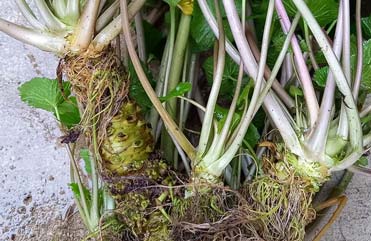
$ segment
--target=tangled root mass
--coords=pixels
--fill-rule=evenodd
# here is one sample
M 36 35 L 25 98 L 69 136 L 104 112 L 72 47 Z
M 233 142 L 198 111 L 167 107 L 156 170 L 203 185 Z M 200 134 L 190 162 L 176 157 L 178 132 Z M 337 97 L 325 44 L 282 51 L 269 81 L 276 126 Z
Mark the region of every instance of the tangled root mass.
M 181 205 L 175 206 L 172 214 L 174 219 L 173 230 L 173 240 L 195 240 L 200 241 L 213 240 L 239 240 L 274 241 L 293 241 L 304 240 L 305 226 L 315 218 L 315 212 L 311 205 L 312 193 L 308 193 L 299 178 L 292 178 L 284 180 L 278 180 L 268 176 L 263 176 L 246 185 L 238 192 L 228 190 L 223 187 L 214 187 L 211 192 L 201 192 L 183 201 Z

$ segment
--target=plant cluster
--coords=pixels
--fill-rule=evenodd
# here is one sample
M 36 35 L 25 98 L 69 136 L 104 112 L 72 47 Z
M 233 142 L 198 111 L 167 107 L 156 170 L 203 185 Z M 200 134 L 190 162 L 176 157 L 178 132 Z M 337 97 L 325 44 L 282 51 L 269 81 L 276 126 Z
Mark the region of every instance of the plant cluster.
M 330 179 L 333 172 L 345 170 L 365 174 L 371 174 L 365 154 L 371 145 L 371 111 L 369 100 L 371 85 L 371 17 L 361 17 L 361 0 L 355 1 L 354 14 L 348 0 L 153 0 L 33 0 L 37 13 L 23 0 L 15 0 L 17 5 L 29 24 L 27 28 L 0 19 L 0 30 L 14 38 L 60 56 L 56 79 L 35 78 L 19 87 L 21 99 L 30 106 L 52 112 L 65 135 L 61 138 L 71 159 L 71 188 L 82 219 L 90 233 L 89 237 L 98 237 L 108 240 L 304 240 L 306 226 L 315 220 L 317 214 L 311 202 L 323 184 Z

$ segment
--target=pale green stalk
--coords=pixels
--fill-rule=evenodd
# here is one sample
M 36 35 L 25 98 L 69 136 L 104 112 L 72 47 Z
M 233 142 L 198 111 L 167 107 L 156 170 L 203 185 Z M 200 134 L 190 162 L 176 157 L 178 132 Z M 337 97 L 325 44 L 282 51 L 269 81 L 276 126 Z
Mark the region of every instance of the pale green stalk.
M 182 13 L 178 27 L 176 39 L 174 46 L 174 50 L 171 62 L 170 70 L 168 78 L 168 83 L 165 82 L 164 88 L 167 88 L 167 92 L 175 89 L 179 82 L 184 62 L 184 57 L 188 41 L 192 16 L 183 14 Z M 175 148 L 171 140 L 165 132 L 162 138 L 162 144 L 164 155 L 167 160 L 174 160 L 174 165 L 177 166 L 176 158 L 174 158 L 174 152 Z M 176 120 L 178 112 L 177 100 L 175 99 L 169 99 L 166 104 L 166 109 L 172 118 Z
M 300 143 L 293 128 L 292 127 L 288 118 L 280 103 L 276 99 L 272 92 L 268 92 L 264 102 L 267 112 L 274 124 L 279 130 L 284 141 L 287 147 L 294 153 L 299 156 L 303 156 L 303 154 Z M 256 81 L 258 67 L 250 48 L 246 39 L 245 34 L 242 28 L 234 2 L 230 0 L 223 0 L 224 7 L 228 13 L 227 16 L 231 30 L 235 40 L 237 46 L 240 52 L 242 61 L 244 65 L 248 71 L 249 75 Z
M 352 86 L 351 81 L 350 46 L 350 6 L 349 0 L 341 0 L 340 2 L 343 6 L 343 13 L 344 11 L 343 18 L 343 45 L 342 62 L 343 72 L 347 81 L 349 86 Z M 346 108 L 345 104 L 341 102 L 340 119 L 337 134 L 339 138 L 341 138 L 344 143 L 348 140 L 350 128 L 347 117 Z
M 85 6 L 80 18 L 80 20 L 74 31 L 74 37 L 71 48 L 73 52 L 74 51 L 79 52 L 79 51 L 86 50 L 89 46 L 94 35 L 95 30 L 95 26 L 98 14 L 99 8 L 100 0 L 89 0 Z
M 206 1 L 207 0 L 198 0 L 199 6 L 205 18 L 213 32 L 217 39 L 218 37 L 219 39 L 219 34 L 217 24 L 215 18 L 212 13 Z M 295 107 L 295 105 L 294 101 L 287 93 L 278 82 L 279 81 L 275 80 L 272 86 L 273 90 L 275 91 L 277 95 L 285 104 L 289 109 L 291 109 Z M 234 46 L 227 40 L 226 41 L 226 50 L 229 55 L 234 61 L 236 63 L 239 65 L 241 62 L 240 55 Z M 244 69 L 247 74 L 250 74 L 249 69 L 252 70 L 246 66 L 244 66 Z
M 298 14 L 296 14 L 289 31 L 287 34 L 286 38 L 279 54 L 272 70 L 270 76 L 261 92 L 256 105 L 255 111 L 254 115 L 258 111 L 262 104 L 266 96 L 270 90 L 274 80 L 278 74 L 284 61 L 286 57 L 286 55 L 290 45 L 291 39 L 294 36 L 295 30 L 299 22 L 301 16 L 298 12 Z
M 371 105 L 366 106 L 364 109 L 363 108 L 360 114 L 361 119 L 362 118 L 366 116 L 371 113 Z
M 129 17 L 127 4 L 127 0 L 123 0 L 120 2 L 121 10 L 122 24 L 124 36 L 125 38 L 129 54 L 139 79 L 148 96 L 160 115 L 163 120 L 168 131 L 170 133 L 192 161 L 196 160 L 196 153 L 194 148 L 182 132 L 179 131 L 178 127 L 172 118 L 171 118 L 162 105 L 148 80 L 148 79 L 142 67 L 139 59 L 136 53 L 131 37 L 130 29 L 129 24 Z
M 304 96 L 309 117 L 310 125 L 312 128 L 315 124 L 318 116 L 319 110 L 319 106 L 313 86 L 311 77 L 302 52 L 299 43 L 298 39 L 294 35 L 291 43 L 294 55 L 293 54 L 295 61 L 295 65 L 298 69 L 297 73 L 304 93 Z M 287 33 L 290 27 L 291 23 L 283 4 L 281 0 L 275 0 L 275 5 L 283 30 Z
M 96 22 L 96 24 L 95 28 L 96 32 L 100 32 L 108 23 L 112 21 L 119 8 L 119 0 L 117 0 L 111 4 L 99 17 Z
M 246 114 L 242 117 L 241 122 L 242 123 L 239 129 L 236 130 L 237 133 L 234 138 L 231 144 L 225 153 L 219 158 L 219 156 L 214 156 L 208 160 L 205 160 L 208 169 L 214 176 L 219 176 L 224 169 L 229 163 L 237 152 L 240 147 L 249 126 L 253 118 L 258 98 L 260 94 L 261 87 L 264 80 L 264 73 L 268 51 L 269 45 L 269 39 L 270 31 L 272 23 L 274 8 L 274 0 L 270 0 L 268 7 L 267 15 L 263 35 L 261 56 L 258 69 L 258 74 L 256 78 L 256 81 L 253 94 Z
M 228 114 L 221 132 L 220 137 L 216 141 L 216 143 L 213 142 L 211 147 L 204 159 L 208 160 L 209 159 L 216 159 L 220 157 L 220 155 L 224 150 L 228 135 L 231 136 L 234 140 L 233 134 L 234 136 L 235 132 L 229 135 L 231 125 L 235 111 L 242 83 L 243 75 L 243 65 L 244 64 L 240 63 L 238 76 L 237 80 L 236 87 L 232 101 L 229 109 Z M 241 16 L 242 24 L 242 28 L 245 29 L 246 21 L 246 11 L 251 16 L 251 8 L 246 6 L 246 0 L 242 0 L 242 12 Z M 252 26 L 254 26 L 252 20 L 248 23 Z M 238 130 L 240 127 L 240 123 L 237 128 Z
M 338 61 L 336 56 L 332 50 L 331 46 L 321 28 L 306 4 L 303 0 L 293 0 L 294 3 L 303 16 L 322 50 L 331 70 L 334 75 L 337 86 L 344 98 L 343 100 L 347 107 L 346 108 L 347 116 L 349 124 L 350 136 L 350 142 L 352 150 L 352 153 L 342 161 L 339 165 L 335 166 L 332 170 L 337 170 L 341 168 L 346 168 L 350 166 L 355 162 L 356 162 L 362 153 L 362 131 L 359 117 L 356 105 L 354 101 L 353 96 L 351 91 L 347 80 Z
M 115 37 L 119 35 L 122 30 L 122 27 L 121 16 L 118 16 L 115 18 L 95 36 L 92 42 L 92 44 L 95 48 L 98 51 L 103 49 L 110 44 L 110 43 Z M 128 7 L 128 16 L 130 21 L 132 20 L 137 13 L 142 7 L 146 1 L 147 0 L 138 0 L 131 2 Z
M 316 70 L 320 69 L 314 55 L 312 44 L 309 34 L 308 26 L 304 23 L 304 30 L 306 45 L 307 43 L 309 57 L 311 61 L 313 69 Z
M 354 81 L 353 86 L 353 96 L 356 102 L 357 103 L 360 86 L 362 78 L 363 60 L 363 39 L 362 35 L 361 16 L 361 0 L 356 0 L 356 22 L 357 42 L 357 61 L 356 72 Z
M 328 143 L 328 130 L 330 127 L 333 109 L 334 107 L 334 100 L 336 85 L 333 73 L 329 71 L 326 81 L 326 86 L 324 91 L 319 114 L 318 121 L 315 126 L 311 131 L 308 137 L 306 137 L 306 144 L 309 150 L 313 152 L 316 155 L 321 156 L 324 152 L 326 148 L 326 143 Z M 341 3 L 339 6 L 339 11 L 333 44 L 333 50 L 339 60 L 341 58 L 343 35 L 343 8 Z M 336 146 L 341 147 L 341 144 Z
M 16 3 L 19 9 L 23 15 L 33 28 L 34 28 L 38 29 L 42 31 L 46 30 L 46 26 L 38 20 L 29 6 L 25 0 L 16 0 Z
M 47 33 L 40 32 L 32 29 L 26 28 L 2 19 L 0 19 L 0 30 L 10 36 L 22 42 L 27 44 L 32 45 L 42 50 L 49 52 L 53 52 L 57 54 L 61 54 L 64 53 L 66 45 L 66 40 L 62 37 L 57 36 Z
M 218 1 L 214 1 L 216 12 L 219 32 L 218 47 L 216 66 L 213 78 L 213 84 L 209 96 L 206 108 L 205 116 L 203 122 L 199 143 L 198 150 L 198 154 L 201 159 L 206 153 L 208 144 L 212 125 L 214 117 L 214 111 L 223 77 L 224 68 L 225 64 L 225 37 L 223 25 Z
M 70 22 L 75 23 L 77 23 L 80 16 L 80 0 L 68 0 L 67 3 L 67 8 L 66 12 L 70 13 L 69 14 L 68 18 L 70 19 Z
M 100 15 L 107 1 L 108 0 L 100 0 L 100 6 L 99 4 L 98 14 Z
M 169 57 L 169 51 L 170 39 L 168 36 L 165 46 L 160 66 L 160 70 L 157 82 L 155 91 L 157 96 L 162 96 L 164 85 L 164 81 L 167 68 L 166 69 L 168 59 Z M 152 133 L 156 136 L 158 136 L 154 134 L 157 133 L 157 126 L 159 119 L 159 115 L 155 107 L 154 109 L 154 106 L 151 110 L 149 118 L 149 123 L 151 123 L 152 129 Z
M 90 212 L 89 208 L 87 204 L 87 200 L 85 194 L 82 182 L 80 175 L 78 171 L 78 166 L 74 156 L 74 152 L 72 151 L 70 146 L 67 144 L 66 146 L 67 152 L 70 158 L 71 168 L 73 173 L 71 173 L 71 179 L 72 183 L 77 183 L 79 190 L 80 196 L 80 200 L 76 195 L 75 198 L 77 202 L 75 203 L 80 204 L 81 202 L 81 207 L 80 214 L 86 226 L 88 227 L 89 231 L 93 232 L 95 230 L 96 226 L 92 225 L 91 220 Z
M 174 6 L 170 6 L 170 30 L 168 38 L 169 44 L 168 51 L 167 64 L 166 62 L 165 74 L 164 83 L 163 96 L 166 96 L 168 91 L 169 80 L 169 76 L 171 68 L 173 56 L 175 40 L 176 31 L 176 27 L 175 8 Z
M 53 0 L 52 5 L 54 9 L 56 14 L 58 18 L 65 16 L 66 14 L 66 2 L 63 0 Z
M 143 21 L 141 11 L 139 11 L 135 16 L 135 21 L 134 19 L 135 24 L 136 34 L 137 45 L 139 57 L 142 60 L 140 61 L 146 62 L 147 58 L 146 48 L 145 43 L 145 38 L 144 34 Z
M 38 8 L 39 12 L 41 17 L 44 21 L 49 30 L 59 32 L 62 30 L 63 30 L 66 28 L 65 24 L 62 23 L 52 12 L 49 8 L 47 4 L 44 0 L 35 0 L 36 7 Z

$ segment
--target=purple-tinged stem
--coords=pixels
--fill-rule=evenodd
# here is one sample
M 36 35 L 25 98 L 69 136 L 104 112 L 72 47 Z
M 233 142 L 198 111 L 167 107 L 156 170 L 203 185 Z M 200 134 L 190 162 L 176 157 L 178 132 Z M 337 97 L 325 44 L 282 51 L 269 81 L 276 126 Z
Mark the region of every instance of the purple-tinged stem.
M 359 90 L 362 77 L 363 59 L 363 44 L 362 46 L 363 41 L 361 23 L 361 0 L 357 0 L 356 3 L 356 22 L 357 42 L 357 62 L 355 78 L 353 86 L 353 97 L 354 97 L 356 104 L 358 98 Z
M 219 34 L 216 21 L 206 1 L 207 0 L 198 0 L 198 3 L 203 14 L 210 27 L 214 33 L 217 39 L 218 37 L 219 39 Z M 287 93 L 282 87 L 277 80 L 275 80 L 272 86 L 273 89 L 279 98 L 284 102 L 286 106 L 290 109 L 295 107 L 295 103 L 294 101 Z M 226 41 L 226 51 L 229 55 L 234 61 L 236 63 L 239 65 L 241 61 L 240 56 L 238 52 L 232 44 L 227 40 Z M 244 65 L 244 72 L 249 73 L 248 69 Z
M 310 123 L 312 128 L 315 124 L 318 116 L 319 108 L 318 102 L 316 96 L 313 86 L 309 71 L 306 64 L 298 41 L 296 37 L 297 36 L 293 36 L 291 42 L 298 71 L 299 76 L 304 93 L 305 98 L 309 114 Z M 283 4 L 281 0 L 275 0 L 276 10 L 281 22 L 282 28 L 286 35 L 289 30 L 291 26 L 291 23 L 288 16 Z
M 349 0 L 343 0 L 339 3 L 343 5 L 343 16 L 344 20 L 343 25 L 343 44 L 342 63 L 343 71 L 349 86 L 351 86 L 351 82 L 350 53 L 350 11 Z M 339 136 L 345 140 L 347 140 L 349 135 L 349 126 L 346 111 L 346 106 L 342 102 L 340 114 L 340 119 L 337 133 L 338 135 Z
M 247 70 L 249 75 L 256 81 L 258 73 L 258 66 L 252 53 L 250 47 L 248 43 L 237 12 L 234 0 L 223 0 L 223 2 L 226 12 L 228 12 L 227 16 L 229 24 L 243 63 Z M 270 117 L 275 125 L 280 131 L 281 135 L 290 151 L 298 155 L 299 157 L 303 155 L 301 147 L 298 139 L 294 130 L 291 125 L 291 124 L 281 106 L 275 98 L 271 90 L 267 95 L 264 101 L 264 105 Z
M 321 104 L 319 115 L 317 122 L 315 126 L 311 132 L 308 138 L 307 143 L 309 149 L 317 154 L 324 153 L 327 137 L 328 129 L 330 124 L 331 118 L 331 114 L 334 102 L 334 98 L 336 85 L 333 74 L 330 69 L 328 75 L 326 82 L 326 86 L 324 91 L 323 98 Z M 338 17 L 333 46 L 333 50 L 338 59 L 340 59 L 342 50 L 343 30 L 343 9 L 340 3 Z

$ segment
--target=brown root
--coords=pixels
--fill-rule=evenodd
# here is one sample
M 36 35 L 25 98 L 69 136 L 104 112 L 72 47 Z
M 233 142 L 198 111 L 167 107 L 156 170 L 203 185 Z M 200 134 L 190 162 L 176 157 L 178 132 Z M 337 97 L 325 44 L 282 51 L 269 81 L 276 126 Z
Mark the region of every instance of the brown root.
M 128 77 L 121 66 L 119 61 L 111 49 L 98 53 L 87 52 L 77 55 L 65 56 L 63 63 L 63 70 L 71 84 L 72 90 L 78 101 L 82 117 L 80 124 L 85 134 L 94 124 L 100 130 L 98 139 L 102 140 L 106 134 L 104 130 L 106 130 L 108 124 L 114 115 L 119 111 L 122 104 L 127 98 L 129 88 Z
M 278 180 L 267 176 L 263 176 L 244 186 L 239 193 L 222 187 L 210 187 L 210 192 L 199 192 L 189 198 L 185 199 L 179 204 L 173 208 L 173 240 L 213 240 L 248 240 L 271 241 L 291 241 L 304 240 L 305 226 L 315 218 L 315 210 L 311 207 L 312 193 L 308 193 L 299 178 L 293 178 L 282 180 Z

